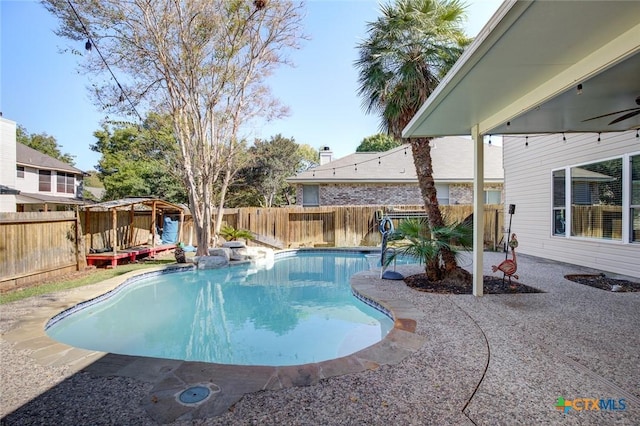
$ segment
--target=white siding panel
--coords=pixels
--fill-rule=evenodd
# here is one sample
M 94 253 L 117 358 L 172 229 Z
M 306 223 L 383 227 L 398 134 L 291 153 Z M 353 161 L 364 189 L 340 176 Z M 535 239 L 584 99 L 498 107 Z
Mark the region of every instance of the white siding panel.
M 12 121 L 0 117 L 0 184 L 4 185 L 10 188 L 15 188 L 16 164 L 16 123 Z
M 552 236 L 551 206 L 552 170 L 606 159 L 640 151 L 634 132 L 602 134 L 598 143 L 598 134 L 566 134 L 566 141 L 562 141 L 562 134 L 539 136 L 530 136 L 525 147 L 525 136 L 504 136 L 503 145 L 505 176 L 505 205 L 516 204 L 516 211 L 512 221 L 512 232 L 517 234 L 519 242 L 518 252 L 577 265 L 597 268 L 606 271 L 640 278 L 640 244 L 623 243 L 619 241 L 593 240 Z

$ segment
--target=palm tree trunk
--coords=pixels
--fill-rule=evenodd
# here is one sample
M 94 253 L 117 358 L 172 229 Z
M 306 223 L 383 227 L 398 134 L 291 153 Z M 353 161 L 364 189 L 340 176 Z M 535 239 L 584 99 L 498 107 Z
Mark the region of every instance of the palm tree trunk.
M 444 227 L 445 225 L 439 206 L 433 173 L 430 142 L 430 138 L 413 138 L 408 140 L 410 142 L 419 184 L 430 228 Z M 441 279 L 457 268 L 457 264 L 454 253 L 444 247 L 441 252 L 441 264 L 435 265 L 427 265 L 427 273 L 430 279 Z

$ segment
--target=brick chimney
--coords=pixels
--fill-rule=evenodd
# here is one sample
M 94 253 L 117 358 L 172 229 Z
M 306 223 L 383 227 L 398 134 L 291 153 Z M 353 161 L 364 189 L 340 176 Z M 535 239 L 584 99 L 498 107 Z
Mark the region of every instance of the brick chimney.
M 333 157 L 332 159 L 333 154 L 329 146 L 322 146 L 319 151 L 320 157 L 320 165 L 323 165 L 328 163 L 332 161 Z

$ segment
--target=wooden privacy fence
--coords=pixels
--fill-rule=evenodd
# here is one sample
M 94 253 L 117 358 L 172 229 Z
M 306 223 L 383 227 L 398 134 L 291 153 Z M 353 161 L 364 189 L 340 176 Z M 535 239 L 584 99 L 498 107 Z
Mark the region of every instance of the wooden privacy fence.
M 94 212 L 88 216 L 81 212 L 0 213 L 0 290 L 4 291 L 32 283 L 44 278 L 84 269 L 89 249 L 131 244 L 148 244 L 153 226 L 153 218 L 149 212 L 117 211 L 115 241 L 111 235 L 113 212 Z M 257 241 L 249 244 L 264 244 L 278 248 L 378 246 L 382 240 L 378 228 L 380 212 L 390 214 L 396 227 L 403 216 L 421 216 L 422 206 L 406 206 L 335 206 L 308 208 L 298 207 L 225 209 L 223 222 L 235 228 L 249 230 L 257 236 Z M 500 205 L 487 205 L 485 209 L 485 221 L 484 238 L 486 247 L 494 249 L 500 245 L 503 237 L 504 208 Z M 473 211 L 471 205 L 440 206 L 447 221 L 461 221 L 469 218 Z M 196 244 L 190 218 L 185 218 L 181 241 L 190 244 Z
M 84 249 L 81 236 L 81 227 L 78 217 L 75 212 L 27 212 L 23 213 L 0 213 L 0 290 L 5 290 L 33 282 L 46 277 L 58 275 L 77 270 L 84 266 Z
M 377 212 L 389 213 L 396 227 L 402 217 L 424 216 L 423 206 L 406 206 L 371 205 L 367 206 L 288 207 L 280 208 L 249 208 L 225 209 L 222 223 L 238 229 L 247 229 L 257 236 L 256 242 L 249 243 L 268 245 L 278 248 L 375 246 L 381 244 L 381 235 L 378 229 Z M 485 222 L 484 233 L 485 246 L 493 250 L 502 243 L 504 216 L 502 205 L 486 205 L 484 217 Z M 470 218 L 473 212 L 473 205 L 447 205 L 440 207 L 446 222 L 462 221 Z M 193 224 L 188 218 L 184 228 L 183 241 L 189 244 L 195 244 L 195 235 L 192 230 Z

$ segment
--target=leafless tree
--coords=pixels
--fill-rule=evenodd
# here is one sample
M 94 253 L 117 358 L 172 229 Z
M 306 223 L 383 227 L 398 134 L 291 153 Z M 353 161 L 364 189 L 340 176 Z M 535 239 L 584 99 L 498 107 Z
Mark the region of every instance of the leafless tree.
M 237 160 L 242 157 L 247 125 L 257 118 L 272 119 L 285 114 L 286 110 L 271 95 L 265 81 L 278 65 L 289 63 L 285 52 L 298 47 L 302 37 L 302 5 L 286 1 L 232 0 L 42 0 L 46 8 L 59 18 L 60 24 L 57 34 L 75 41 L 87 41 L 86 47 L 92 49 L 82 67 L 93 76 L 103 76 L 102 82 L 94 87 L 96 98 L 102 105 L 119 112 L 153 109 L 169 113 L 173 120 L 173 127 L 180 149 L 179 161 L 187 189 L 197 237 L 198 255 L 205 254 L 220 226 L 226 191 L 238 168 Z M 217 206 L 219 219 L 214 230 L 211 217 Z

